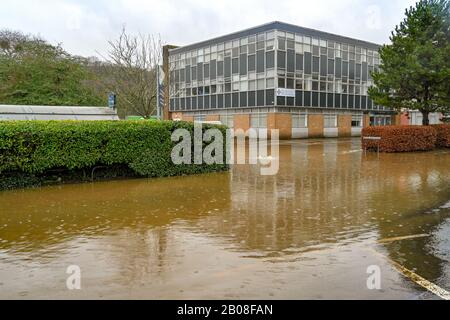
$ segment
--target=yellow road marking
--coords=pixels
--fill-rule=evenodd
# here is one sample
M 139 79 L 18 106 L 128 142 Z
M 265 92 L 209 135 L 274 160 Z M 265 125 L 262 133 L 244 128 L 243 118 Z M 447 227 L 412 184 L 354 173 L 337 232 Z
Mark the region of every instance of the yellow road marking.
M 404 267 L 398 263 L 390 259 L 389 258 L 390 261 L 399 272 L 417 284 L 421 286 L 436 295 L 445 300 L 450 300 L 450 292 L 427 280 L 419 275 L 408 269 Z
M 376 250 L 371 247 L 371 251 L 390 262 L 398 272 L 415 283 L 434 294 L 439 297 L 445 300 L 450 300 L 450 292 L 429 281 L 412 271 L 406 268 L 385 255 Z
M 419 235 L 414 235 L 398 237 L 388 238 L 377 241 L 380 243 L 394 242 L 397 241 L 407 240 L 419 238 L 427 237 L 430 235 L 428 234 L 417 234 Z

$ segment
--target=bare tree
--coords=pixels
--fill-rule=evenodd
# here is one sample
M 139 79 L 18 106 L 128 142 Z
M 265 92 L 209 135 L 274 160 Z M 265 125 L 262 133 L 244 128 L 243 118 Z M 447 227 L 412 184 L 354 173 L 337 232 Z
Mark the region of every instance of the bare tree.
M 121 113 L 138 115 L 147 118 L 155 114 L 157 103 L 157 71 L 162 60 L 162 43 L 159 36 L 149 35 L 129 35 L 124 27 L 118 39 L 113 41 L 108 42 L 110 47 L 108 55 L 105 59 L 108 62 L 102 65 L 107 69 L 108 79 L 105 85 L 116 93 L 118 98 L 118 108 L 124 108 Z

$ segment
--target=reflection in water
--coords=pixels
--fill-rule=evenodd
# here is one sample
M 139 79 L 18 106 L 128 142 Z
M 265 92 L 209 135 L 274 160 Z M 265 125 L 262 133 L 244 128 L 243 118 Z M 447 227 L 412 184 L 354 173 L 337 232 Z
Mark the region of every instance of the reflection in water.
M 237 165 L 228 173 L 161 179 L 119 181 L 4 192 L 0 193 L 0 298 L 19 297 L 52 297 L 209 298 L 267 298 L 274 297 L 297 298 L 332 298 L 379 297 L 365 288 L 366 267 L 371 263 L 382 264 L 386 269 L 384 298 L 415 297 L 419 289 L 403 280 L 391 270 L 388 263 L 373 254 L 373 249 L 379 250 L 430 280 L 449 287 L 449 225 L 450 209 L 434 210 L 450 199 L 450 153 L 446 151 L 408 154 L 362 154 L 359 139 L 282 142 L 280 149 L 280 172 L 275 176 L 261 176 L 258 166 Z M 65 268 L 71 264 L 81 265 L 87 289 L 75 296 L 65 291 Z M 428 237 L 377 245 L 376 240 L 426 232 Z

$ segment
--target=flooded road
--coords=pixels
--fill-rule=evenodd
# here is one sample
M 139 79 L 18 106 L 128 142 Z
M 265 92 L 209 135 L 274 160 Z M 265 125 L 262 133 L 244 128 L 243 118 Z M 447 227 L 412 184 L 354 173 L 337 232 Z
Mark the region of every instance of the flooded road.
M 358 138 L 282 142 L 280 148 L 280 172 L 275 176 L 261 176 L 257 166 L 235 165 L 229 173 L 159 179 L 117 181 L 0 192 L 0 298 L 89 299 L 106 298 L 121 299 L 438 299 L 436 295 L 415 283 L 397 269 L 399 265 L 450 292 L 450 151 L 439 150 L 427 153 L 364 155 Z M 75 264 L 81 268 L 81 290 L 69 291 L 66 286 L 67 267 Z M 367 284 L 369 266 L 377 266 L 381 272 L 381 290 L 369 290 Z

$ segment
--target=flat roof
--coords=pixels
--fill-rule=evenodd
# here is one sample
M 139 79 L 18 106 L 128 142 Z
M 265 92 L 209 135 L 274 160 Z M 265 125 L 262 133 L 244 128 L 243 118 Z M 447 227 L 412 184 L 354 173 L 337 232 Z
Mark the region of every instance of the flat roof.
M 378 50 L 382 45 L 370 42 L 330 33 L 286 23 L 277 21 L 269 23 L 243 30 L 207 40 L 181 47 L 176 48 L 169 51 L 172 54 L 201 49 L 201 48 L 218 43 L 226 42 L 256 34 L 276 29 L 288 32 L 297 33 L 308 36 L 313 37 L 354 45 L 374 50 Z
M 42 106 L 20 105 L 0 105 L 0 121 L 9 120 L 119 120 L 116 110 L 106 107 L 80 107 L 76 106 L 72 107 L 68 106 Z

